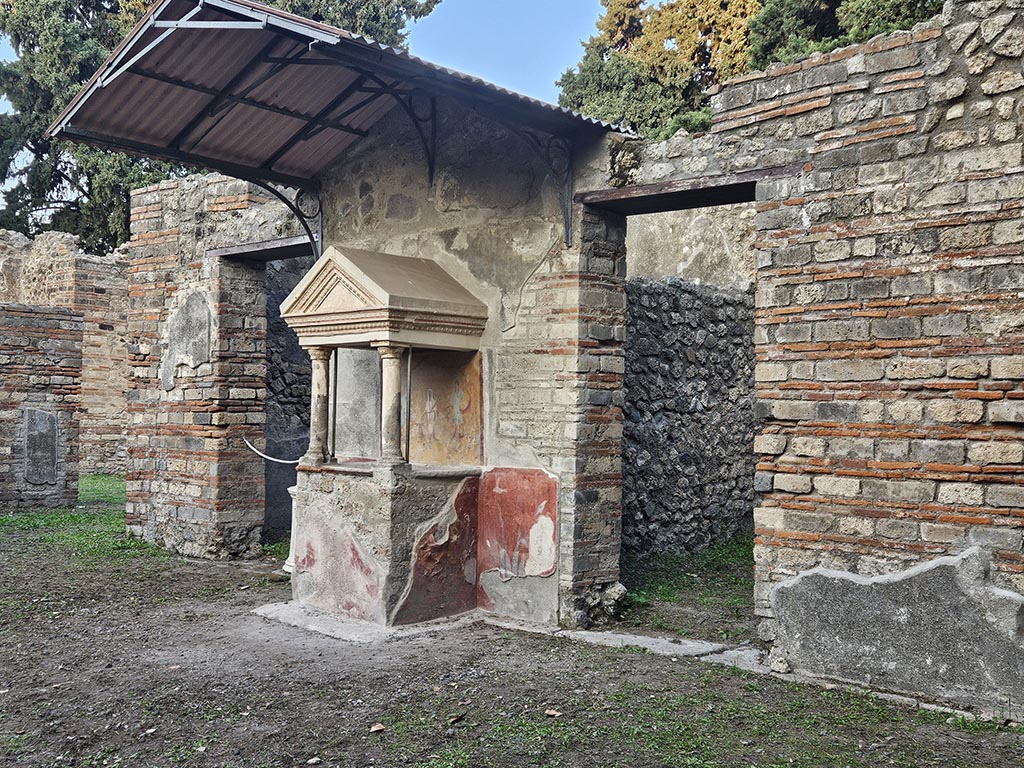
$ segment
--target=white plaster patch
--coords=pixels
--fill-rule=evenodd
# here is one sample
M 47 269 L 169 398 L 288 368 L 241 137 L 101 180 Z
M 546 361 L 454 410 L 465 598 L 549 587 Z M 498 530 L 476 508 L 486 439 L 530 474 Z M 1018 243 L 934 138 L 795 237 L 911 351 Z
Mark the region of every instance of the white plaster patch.
M 525 576 L 544 576 L 549 575 L 553 572 L 556 561 L 555 532 L 554 522 L 542 513 L 547 501 L 543 501 L 537 509 L 538 520 L 531 528 L 529 534 L 529 553 L 525 568 Z

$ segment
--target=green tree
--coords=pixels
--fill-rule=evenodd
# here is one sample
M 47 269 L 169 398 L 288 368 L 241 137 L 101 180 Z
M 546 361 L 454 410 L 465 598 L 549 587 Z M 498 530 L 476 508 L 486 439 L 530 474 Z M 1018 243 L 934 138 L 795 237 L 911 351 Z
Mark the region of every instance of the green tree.
M 48 228 L 78 234 L 86 248 L 101 253 L 127 240 L 129 233 L 128 195 L 130 190 L 182 171 L 170 165 L 44 138 L 46 128 L 144 13 L 147 0 L 92 0 L 75 3 L 65 0 L 0 0 L 0 34 L 7 36 L 18 58 L 0 65 L 0 91 L 11 104 L 12 112 L 0 115 L 0 176 L 5 184 L 4 207 L 0 212 L 0 226 L 31 234 Z M 278 0 L 279 7 L 360 33 L 389 45 L 403 45 L 407 24 L 430 13 L 440 0 Z
M 938 14 L 942 10 L 943 0 L 843 0 L 837 11 L 837 18 L 852 42 L 861 42 L 879 34 L 909 29 L 919 22 L 924 21 Z
M 749 22 L 751 65 L 759 70 L 774 62 L 786 63 L 818 51 L 829 51 L 842 46 L 864 41 L 873 36 L 911 27 L 916 23 L 932 17 L 941 10 L 943 0 L 765 0 L 761 10 Z
M 270 0 L 271 4 L 303 17 L 333 25 L 370 38 L 377 42 L 391 46 L 403 46 L 406 40 L 408 24 L 430 14 L 441 0 Z
M 584 44 L 584 56 L 575 69 L 565 72 L 558 83 L 561 89 L 559 104 L 611 122 L 627 124 L 642 135 L 659 138 L 683 128 L 693 131 L 706 129 L 709 119 L 705 93 L 709 85 L 745 71 L 748 63 L 747 42 L 747 21 L 760 8 L 759 0 L 669 0 L 653 5 L 636 0 L 601 0 L 605 10 L 597 23 L 598 34 Z
M 604 14 L 598 19 L 597 25 L 600 37 L 604 39 L 608 47 L 618 50 L 628 50 L 643 31 L 643 0 L 602 0 L 605 10 Z
M 586 44 L 583 58 L 575 69 L 566 71 L 558 82 L 560 89 L 559 104 L 592 117 L 630 127 L 642 135 L 659 139 L 675 127 L 686 127 L 693 130 L 702 130 L 705 115 L 698 105 L 701 99 L 696 83 L 689 77 L 670 81 L 658 79 L 651 66 L 607 45 L 601 37 L 595 37 Z

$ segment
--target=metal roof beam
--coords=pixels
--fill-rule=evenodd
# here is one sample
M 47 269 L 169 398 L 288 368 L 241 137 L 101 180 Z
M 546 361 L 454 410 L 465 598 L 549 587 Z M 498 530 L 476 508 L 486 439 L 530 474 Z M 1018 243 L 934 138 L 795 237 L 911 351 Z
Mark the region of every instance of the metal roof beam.
M 266 28 L 267 24 L 263 21 L 164 21 L 157 21 L 152 25 L 156 28 L 173 30 L 180 29 L 205 30 L 261 30 Z
M 264 168 L 271 168 L 295 146 L 309 137 L 316 127 L 316 123 L 324 119 L 334 110 L 340 107 L 347 100 L 360 91 L 366 80 L 365 76 L 360 76 L 348 86 L 337 96 L 333 99 L 311 120 L 301 129 L 293 134 L 290 138 L 276 149 L 263 165 Z
M 223 103 L 229 93 L 249 75 L 255 67 L 260 65 L 263 59 L 271 53 L 278 46 L 279 40 L 275 37 L 266 45 L 237 72 L 206 107 L 195 115 L 178 133 L 171 142 L 171 146 L 179 150 L 184 143 L 194 132 L 202 122 L 212 116 L 219 105 Z
M 314 189 L 318 186 L 315 180 L 290 175 L 262 168 L 256 168 L 188 152 L 177 150 L 70 126 L 66 126 L 61 130 L 67 136 L 97 147 L 116 151 L 127 152 L 191 166 L 216 170 L 234 177 L 255 182 L 271 182 L 298 189 Z
M 136 68 L 130 74 L 211 96 L 218 96 L 221 91 L 198 84 L 150 71 Z M 229 100 L 242 105 L 280 115 L 298 120 L 307 121 L 314 119 L 315 115 L 279 107 L 249 98 L 230 94 Z M 365 138 L 369 132 L 343 124 L 339 118 L 328 120 L 321 120 L 318 124 L 319 128 L 336 130 Z
M 173 28 L 168 28 L 124 64 L 110 74 L 98 79 L 97 84 L 99 88 L 105 87 L 131 68 L 136 63 L 147 55 L 158 46 L 176 30 Z M 177 23 L 186 22 L 199 13 L 203 8 L 201 3 L 183 16 Z M 152 22 L 150 26 L 157 22 Z

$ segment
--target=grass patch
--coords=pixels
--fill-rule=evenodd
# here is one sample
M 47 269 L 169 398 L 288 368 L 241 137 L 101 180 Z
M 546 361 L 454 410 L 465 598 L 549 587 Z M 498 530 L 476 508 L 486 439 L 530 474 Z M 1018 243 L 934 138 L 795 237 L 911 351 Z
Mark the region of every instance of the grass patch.
M 283 561 L 287 559 L 289 551 L 290 542 L 286 540 L 270 544 L 263 545 L 262 552 L 263 556 L 271 557 L 277 560 Z
M 623 621 L 632 625 L 666 631 L 692 638 L 720 641 L 739 641 L 752 640 L 756 637 L 753 609 L 753 542 L 750 536 L 739 536 L 696 554 L 666 554 L 624 562 L 622 571 L 624 583 L 629 590 Z
M 753 765 L 769 768 L 871 768 L 881 765 L 915 768 L 937 765 L 930 746 L 915 741 L 914 732 L 940 724 L 939 715 L 904 710 L 857 691 L 827 690 L 773 680 L 726 667 L 706 668 L 684 692 L 658 683 L 628 683 L 606 694 L 578 692 L 550 705 L 563 713 L 560 717 L 546 717 L 542 702 L 508 702 L 501 711 L 470 704 L 450 731 L 452 702 L 438 700 L 406 705 L 392 711 L 387 730 L 381 737 L 385 755 L 425 768 L 574 765 L 582 745 L 604 745 L 601 766 L 679 766 L 687 768 L 718 768 Z M 434 743 L 447 731 L 448 744 L 429 753 L 424 745 Z M 950 762 L 943 765 L 967 766 L 973 763 Z
M 79 477 L 79 487 L 78 500 L 80 505 L 86 505 L 99 504 L 123 507 L 126 501 L 126 485 L 124 476 L 118 475 L 112 475 L 92 474 Z
M 93 561 L 136 557 L 146 555 L 167 555 L 164 550 L 127 535 L 125 531 L 125 480 L 123 476 L 109 475 L 83 475 L 79 481 L 79 504 L 75 507 L 17 510 L 0 515 L 0 532 L 11 531 L 39 532 L 36 541 L 65 549 L 82 560 Z

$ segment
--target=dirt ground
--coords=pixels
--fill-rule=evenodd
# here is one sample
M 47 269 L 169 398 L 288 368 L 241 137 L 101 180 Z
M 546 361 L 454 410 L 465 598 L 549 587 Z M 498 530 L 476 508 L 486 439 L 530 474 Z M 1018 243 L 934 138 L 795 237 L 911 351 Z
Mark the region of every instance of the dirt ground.
M 865 767 L 1018 768 L 1024 764 L 1024 732 L 891 706 L 866 696 L 792 684 L 709 665 L 478 626 L 367 646 L 352 645 L 267 621 L 250 613 L 255 606 L 288 598 L 288 585 L 266 579 L 273 562 L 243 565 L 185 561 L 122 538 L 116 505 L 100 503 L 69 511 L 0 516 L 0 764 L 14 766 L 510 766 Z

